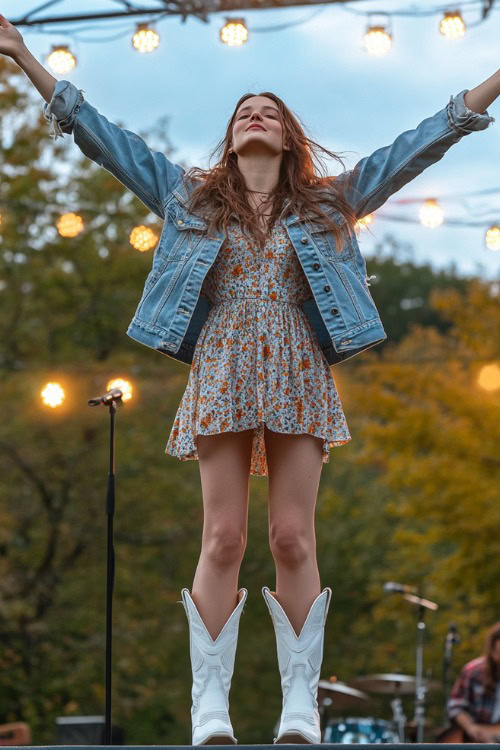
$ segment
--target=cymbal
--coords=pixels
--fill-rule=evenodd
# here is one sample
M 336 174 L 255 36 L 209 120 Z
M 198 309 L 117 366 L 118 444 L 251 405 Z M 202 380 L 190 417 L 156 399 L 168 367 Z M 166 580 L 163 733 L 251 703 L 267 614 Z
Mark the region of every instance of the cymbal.
M 319 704 L 327 695 L 332 701 L 332 709 L 340 708 L 341 709 L 355 707 L 362 703 L 372 700 L 369 695 L 357 689 L 352 687 L 341 681 L 330 682 L 329 680 L 320 680 L 318 684 L 318 700 Z
M 348 683 L 368 691 L 390 694 L 401 694 L 405 695 L 414 693 L 416 686 L 416 678 L 411 675 L 407 675 L 387 673 L 385 674 L 374 674 L 355 678 Z M 438 689 L 441 685 L 440 681 L 436 680 L 425 680 L 424 678 L 423 683 L 429 691 Z

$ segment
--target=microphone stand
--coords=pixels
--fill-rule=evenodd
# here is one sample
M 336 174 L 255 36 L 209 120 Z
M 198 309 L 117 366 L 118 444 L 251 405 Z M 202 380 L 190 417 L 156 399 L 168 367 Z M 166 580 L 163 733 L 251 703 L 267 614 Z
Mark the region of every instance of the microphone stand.
M 423 656 L 424 638 L 426 626 L 424 619 L 426 609 L 438 610 L 438 606 L 436 603 L 422 598 L 413 594 L 405 593 L 404 596 L 407 600 L 419 606 L 418 616 L 417 631 L 416 666 L 416 678 L 415 709 L 414 718 L 417 730 L 416 743 L 422 743 L 424 739 L 425 715 L 425 698 L 427 689 L 423 679 Z
M 123 392 L 119 389 L 113 389 L 103 396 L 88 400 L 88 406 L 104 405 L 109 407 L 110 423 L 109 468 L 107 488 L 106 509 L 108 519 L 107 530 L 107 581 L 106 604 L 106 644 L 105 667 L 105 692 L 106 696 L 105 717 L 105 735 L 103 744 L 112 745 L 111 706 L 111 673 L 112 633 L 112 598 L 114 586 L 115 558 L 113 540 L 113 523 L 115 503 L 115 458 L 114 454 L 115 440 L 114 417 L 118 406 L 123 405 L 122 398 Z

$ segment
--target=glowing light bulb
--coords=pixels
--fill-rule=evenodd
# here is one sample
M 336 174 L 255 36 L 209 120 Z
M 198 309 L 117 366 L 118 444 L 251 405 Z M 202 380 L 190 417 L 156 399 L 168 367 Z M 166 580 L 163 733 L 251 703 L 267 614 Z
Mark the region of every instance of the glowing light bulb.
M 157 243 L 159 238 L 149 226 L 141 225 L 134 228 L 131 233 L 129 239 L 131 245 L 137 250 L 141 252 L 147 251 L 153 248 Z
M 230 46 L 240 46 L 248 40 L 249 33 L 243 18 L 226 18 L 226 22 L 220 31 L 220 40 Z
M 47 66 L 55 73 L 61 75 L 67 74 L 70 71 L 76 66 L 76 58 L 70 51 L 67 45 L 61 45 L 52 45 L 52 49 L 47 58 Z
M 48 382 L 43 388 L 40 393 L 43 404 L 51 408 L 55 408 L 61 405 L 65 398 L 65 394 L 64 390 L 60 384 L 56 382 Z
M 496 364 L 490 364 L 482 367 L 479 374 L 477 382 L 482 389 L 489 391 L 493 391 L 500 388 L 500 367 Z
M 439 25 L 439 30 L 441 34 L 448 39 L 456 39 L 464 36 L 466 27 L 459 10 L 449 11 L 444 13 L 444 16 Z
M 125 402 L 131 399 L 133 390 L 131 383 L 123 378 L 114 378 L 108 382 L 106 387 L 106 391 L 109 391 L 113 389 L 120 389 L 122 392 L 122 401 Z
M 358 220 L 354 226 L 354 229 L 358 231 L 366 228 L 371 224 L 373 223 L 373 219 L 374 217 L 373 213 L 370 213 Z
M 496 225 L 493 225 L 486 231 L 485 240 L 486 247 L 490 250 L 495 251 L 500 251 L 500 226 Z
M 381 25 L 377 26 L 369 26 L 364 37 L 364 45 L 363 45 L 368 53 L 374 56 L 384 56 L 390 49 L 392 45 L 392 35 L 386 31 L 385 27 Z
M 419 217 L 423 226 L 430 228 L 435 228 L 441 225 L 444 219 L 444 212 L 435 199 L 427 199 L 419 212 Z
M 68 213 L 61 216 L 56 223 L 57 230 L 62 237 L 74 237 L 83 231 L 84 226 L 82 217 L 73 213 Z
M 140 23 L 137 24 L 135 33 L 133 34 L 131 42 L 134 49 L 141 53 L 149 53 L 158 47 L 160 40 L 159 34 L 153 29 L 149 27 L 147 23 Z

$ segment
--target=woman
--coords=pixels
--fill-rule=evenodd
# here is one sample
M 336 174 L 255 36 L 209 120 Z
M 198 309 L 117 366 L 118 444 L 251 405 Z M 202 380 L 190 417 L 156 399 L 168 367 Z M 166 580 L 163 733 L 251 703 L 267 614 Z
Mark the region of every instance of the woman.
M 321 743 L 317 690 L 323 653 L 324 628 L 332 591 L 321 587 L 316 557 L 314 515 L 321 470 L 330 447 L 348 442 L 350 435 L 324 351 L 333 352 L 329 333 L 344 325 L 335 347 L 345 357 L 384 339 L 363 275 L 364 265 L 353 229 L 356 221 L 380 205 L 468 133 L 485 128 L 494 120 L 484 111 L 500 93 L 500 71 L 472 91 L 464 90 L 443 109 L 337 178 L 317 176 L 311 154 L 318 145 L 307 139 L 295 115 L 271 92 L 244 95 L 237 104 L 227 128 L 220 161 L 212 170 L 193 170 L 192 176 L 157 152 L 151 152 L 141 138 L 108 122 L 70 82 L 57 82 L 28 51 L 19 32 L 0 15 L 0 51 L 17 61 L 46 101 L 44 111 L 56 137 L 70 132 L 83 153 L 112 173 L 158 215 L 167 218 L 160 264 L 152 267 L 130 335 L 159 350 L 162 344 L 188 353 L 190 337 L 180 325 L 183 316 L 191 320 L 200 285 L 211 306 L 202 326 L 197 328 L 189 380 L 165 451 L 181 459 L 199 459 L 204 509 L 202 548 L 191 591 L 181 590 L 190 629 L 190 649 L 193 675 L 192 744 L 236 744 L 227 708 L 241 613 L 249 592 L 238 588 L 238 576 L 246 544 L 249 474 L 269 475 L 270 545 L 276 565 L 276 591 L 262 589 L 275 629 L 283 695 L 282 714 L 275 743 Z M 148 308 L 163 283 L 177 303 L 168 327 L 160 327 L 167 297 L 165 292 Z M 315 308 L 317 328 L 302 311 L 306 296 L 311 298 L 311 285 L 322 312 Z M 352 335 L 374 334 L 354 344 L 345 336 L 347 312 L 353 314 Z M 184 177 L 203 176 L 184 206 Z M 346 295 L 342 306 L 332 307 L 331 293 Z M 322 331 L 328 343 L 317 341 L 316 331 Z M 173 329 L 175 340 L 161 340 Z

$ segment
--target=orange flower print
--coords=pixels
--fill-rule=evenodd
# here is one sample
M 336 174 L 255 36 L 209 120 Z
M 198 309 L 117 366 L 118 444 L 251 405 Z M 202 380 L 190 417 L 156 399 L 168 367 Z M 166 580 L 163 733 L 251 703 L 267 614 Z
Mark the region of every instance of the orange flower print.
M 304 417 L 304 404 L 302 399 L 300 398 L 296 398 L 295 400 L 296 412 L 297 420 L 300 425 L 304 424 L 303 423 Z
M 243 272 L 242 265 L 240 264 L 238 264 L 232 269 L 231 274 L 232 276 L 236 277 L 240 276 Z
M 210 424 L 212 421 L 212 416 L 213 415 L 209 414 L 204 418 L 202 418 L 201 423 L 202 428 L 205 429 L 209 428 Z

